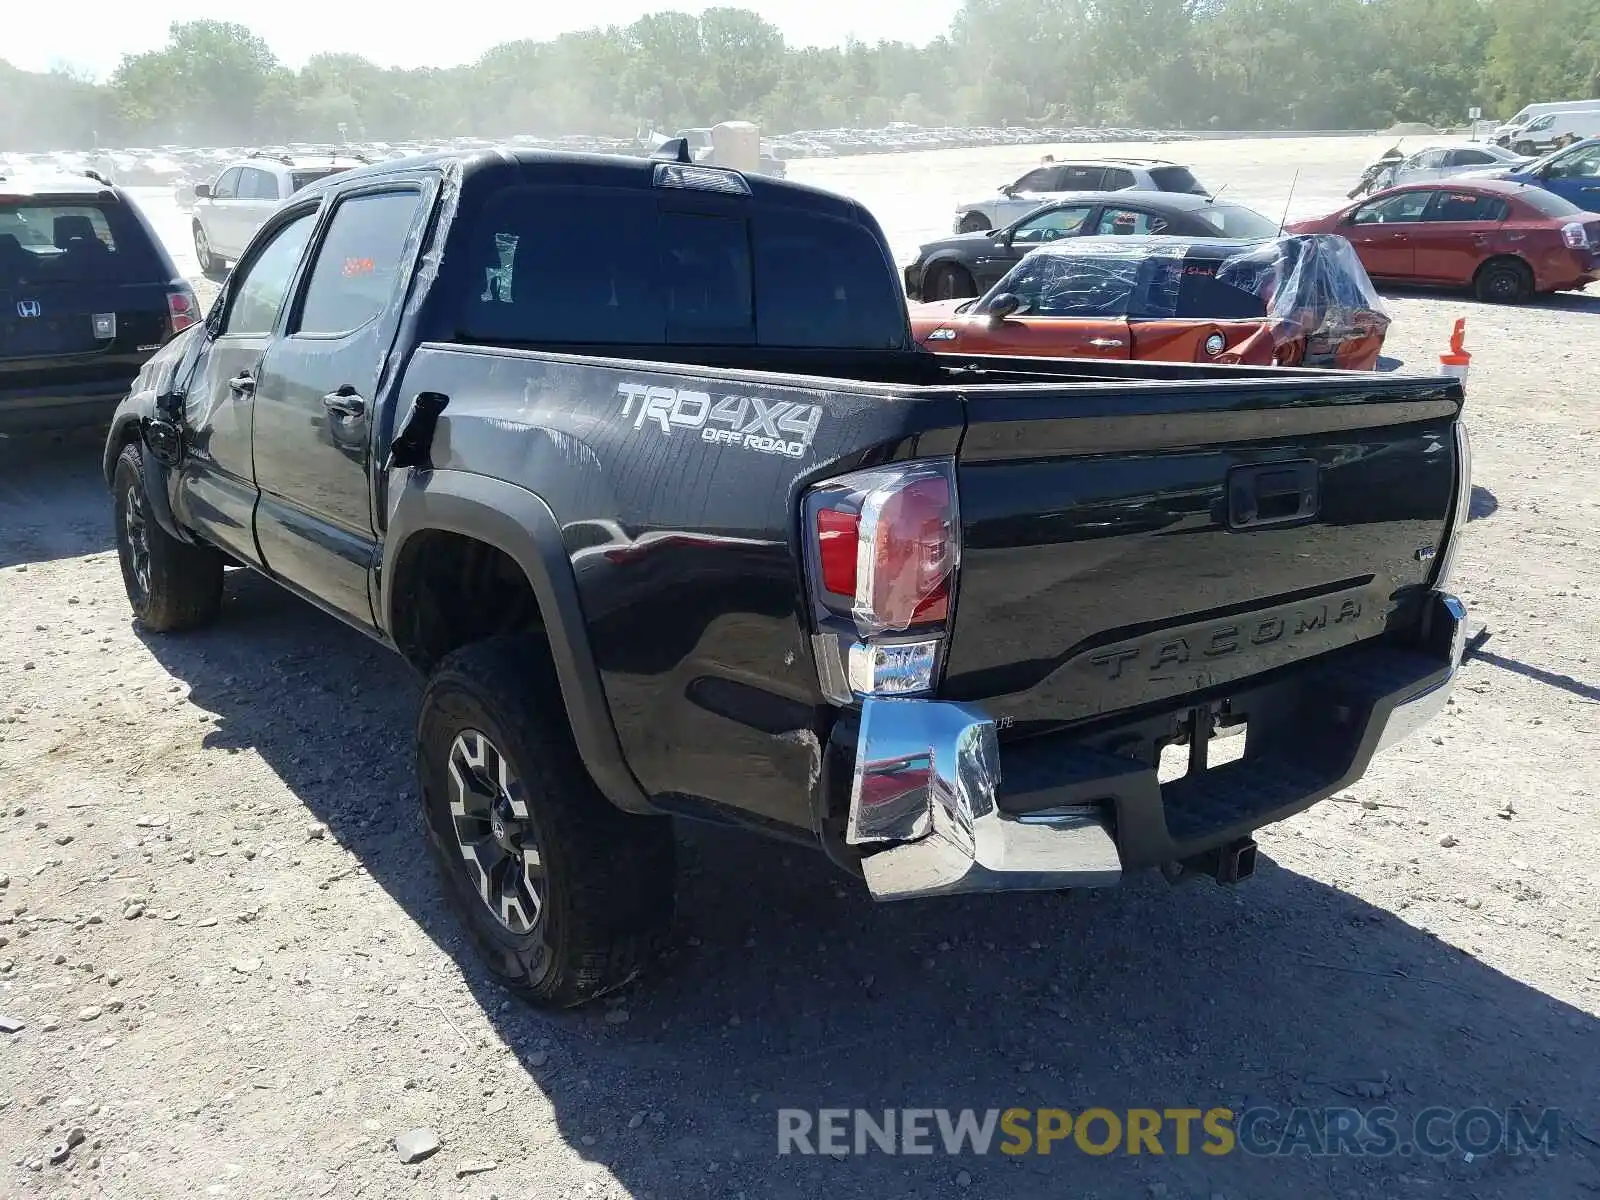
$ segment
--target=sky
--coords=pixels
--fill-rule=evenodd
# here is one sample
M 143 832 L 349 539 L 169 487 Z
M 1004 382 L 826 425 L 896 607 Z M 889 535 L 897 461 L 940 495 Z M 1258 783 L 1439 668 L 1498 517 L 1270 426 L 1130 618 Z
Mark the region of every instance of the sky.
M 612 24 L 628 24 L 648 12 L 673 10 L 697 13 L 710 5 L 701 0 L 586 0 L 575 4 L 560 0 L 450 0 L 447 21 L 432 21 L 422 15 L 439 10 L 433 4 L 370 6 L 327 0 L 75 0 L 68 21 L 50 3 L 11 4 L 0 24 L 0 57 L 29 71 L 68 66 L 104 79 L 125 54 L 155 49 L 165 43 L 167 26 L 173 21 L 207 18 L 242 23 L 264 38 L 281 60 L 295 68 L 319 52 L 355 52 L 385 66 L 448 66 L 471 62 L 494 44 L 525 38 L 545 40 L 570 31 Z M 947 31 L 961 0 L 722 0 L 725 5 L 755 11 L 780 28 L 791 45 L 840 45 L 850 36 L 869 42 L 887 39 L 924 43 Z

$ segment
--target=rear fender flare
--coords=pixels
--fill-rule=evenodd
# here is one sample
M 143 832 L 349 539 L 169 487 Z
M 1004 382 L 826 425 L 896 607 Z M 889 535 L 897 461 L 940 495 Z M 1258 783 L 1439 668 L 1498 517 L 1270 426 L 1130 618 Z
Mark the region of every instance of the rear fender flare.
M 639 814 L 658 814 L 627 764 L 588 638 L 576 584 L 559 525 L 551 509 L 539 495 L 505 481 L 459 471 L 410 472 L 396 493 L 384 540 L 378 604 L 385 631 L 392 640 L 403 598 L 395 595 L 395 570 L 406 542 L 414 535 L 430 531 L 460 534 L 496 547 L 518 564 L 534 590 L 545 625 L 565 707 L 578 753 L 597 786 L 618 809 Z

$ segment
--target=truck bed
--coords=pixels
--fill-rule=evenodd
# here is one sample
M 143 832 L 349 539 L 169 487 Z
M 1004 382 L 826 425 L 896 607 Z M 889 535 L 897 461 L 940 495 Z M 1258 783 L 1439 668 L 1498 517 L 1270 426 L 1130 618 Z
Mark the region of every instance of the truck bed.
M 736 351 L 646 359 L 426 343 L 408 367 L 403 389 L 456 395 L 440 419 L 433 464 L 536 486 L 564 531 L 589 637 L 630 767 L 657 806 L 812 832 L 826 819 L 815 754 L 835 716 L 821 690 L 805 612 L 795 610 L 804 552 L 795 520 L 801 496 L 813 482 L 883 460 L 948 455 L 957 463 L 962 553 L 941 699 L 983 704 L 1010 741 L 1106 719 L 1134 720 L 1413 625 L 1452 512 L 1459 386 L 1447 380 L 1265 368 L 1035 359 L 932 360 L 932 356 L 833 356 L 833 376 L 754 369 L 750 364 L 821 367 L 820 356 Z M 709 441 L 698 404 L 671 406 L 673 397 L 699 395 L 818 409 L 814 436 L 795 457 Z M 1285 461 L 1311 471 L 1317 493 L 1305 515 L 1234 529 L 1229 486 Z M 739 777 L 739 811 L 726 809 L 730 770 Z M 641 415 L 650 389 L 666 398 L 652 416 Z

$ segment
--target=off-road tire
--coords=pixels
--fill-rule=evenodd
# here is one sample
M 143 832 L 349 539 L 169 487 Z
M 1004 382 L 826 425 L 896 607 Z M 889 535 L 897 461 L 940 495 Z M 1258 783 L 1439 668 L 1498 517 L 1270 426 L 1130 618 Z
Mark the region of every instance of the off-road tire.
M 964 215 L 961 219 L 958 226 L 958 232 L 963 233 L 984 231 L 992 228 L 990 221 L 982 213 L 972 212 Z
M 1484 303 L 1516 304 L 1526 302 L 1533 294 L 1534 278 L 1530 269 L 1520 258 L 1502 257 L 1489 260 L 1480 267 L 1474 279 L 1474 291 L 1477 298 Z
M 124 585 L 136 618 L 146 630 L 163 633 L 193 629 L 214 621 L 220 611 L 224 574 L 224 557 L 212 547 L 180 541 L 165 531 L 150 515 L 141 447 L 136 442 L 123 448 L 112 475 L 116 544 Z
M 627 984 L 642 972 L 666 938 L 673 918 L 675 849 L 671 823 L 664 818 L 626 814 L 614 807 L 594 785 L 573 743 L 548 645 L 536 637 L 504 636 L 469 645 L 448 655 L 433 671 L 424 690 L 416 735 L 417 769 L 429 843 L 441 874 L 444 892 L 486 966 L 502 985 L 541 1008 L 575 1007 Z M 451 810 L 450 754 L 458 736 L 471 730 L 482 734 L 505 760 L 526 804 L 543 871 L 540 913 L 532 930 L 516 934 L 483 902 L 474 873 L 466 866 Z
M 939 263 L 929 269 L 923 288 L 924 299 L 932 301 L 974 297 L 978 294 L 975 283 L 970 273 L 961 266 L 947 263 Z

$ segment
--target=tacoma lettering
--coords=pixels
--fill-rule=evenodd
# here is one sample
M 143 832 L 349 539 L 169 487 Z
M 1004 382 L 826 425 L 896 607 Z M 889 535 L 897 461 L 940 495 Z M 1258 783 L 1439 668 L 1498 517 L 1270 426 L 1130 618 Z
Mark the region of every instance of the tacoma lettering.
M 1173 637 L 1169 635 L 1145 644 L 1115 646 L 1091 655 L 1087 661 L 1107 679 L 1121 679 L 1130 666 L 1143 662 L 1151 674 L 1164 674 L 1197 658 L 1215 660 L 1235 655 L 1243 646 L 1264 647 L 1310 634 L 1325 633 L 1330 626 L 1337 627 L 1358 620 L 1363 612 L 1360 602 L 1352 598 L 1341 601 L 1335 612 L 1327 604 L 1301 610 L 1282 616 L 1262 617 L 1246 623 L 1220 626 L 1207 632 Z

